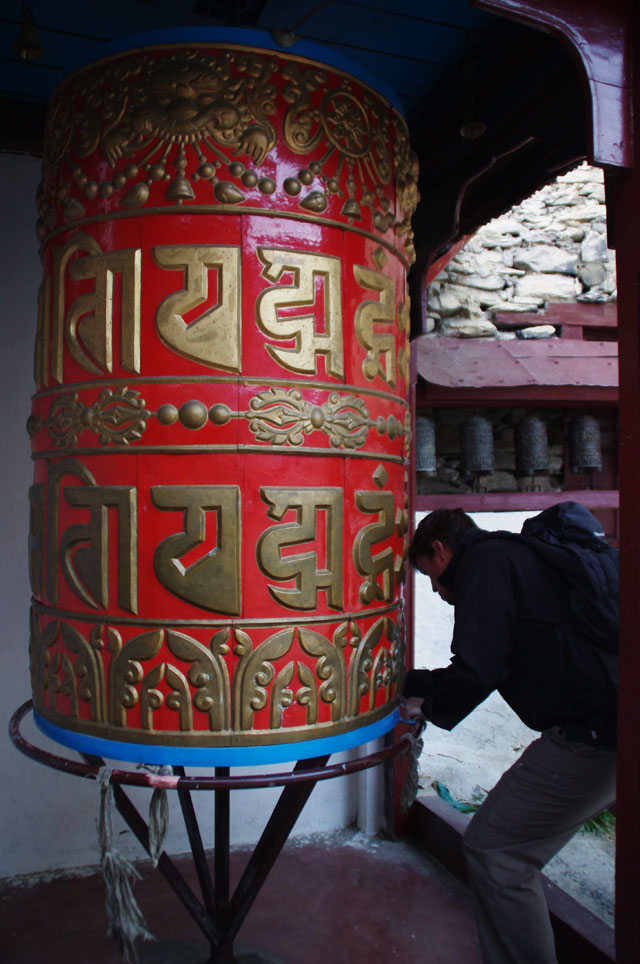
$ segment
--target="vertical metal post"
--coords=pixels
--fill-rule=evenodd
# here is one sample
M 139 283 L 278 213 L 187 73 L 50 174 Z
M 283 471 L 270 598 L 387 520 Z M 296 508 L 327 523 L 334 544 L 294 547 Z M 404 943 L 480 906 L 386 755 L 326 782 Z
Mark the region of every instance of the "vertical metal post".
M 316 784 L 315 779 L 302 783 L 289 785 L 284 788 L 267 824 L 258 842 L 230 901 L 226 924 L 221 925 L 225 941 L 233 939 L 240 928 L 260 889 L 286 841 L 289 834 Z M 327 756 L 297 762 L 294 772 L 298 772 L 324 766 L 328 760 Z
M 225 921 L 228 912 L 230 897 L 230 790 L 216 789 L 214 793 L 215 804 L 214 854 L 215 916 L 218 922 Z M 223 930 L 222 942 L 212 951 L 211 961 L 217 964 L 230 964 L 234 961 L 233 948 L 233 935 L 227 936 Z M 229 777 L 230 767 L 215 767 L 215 777 Z
M 178 795 L 200 886 L 204 905 L 209 916 L 213 919 L 215 918 L 215 904 L 214 889 L 204 846 L 198 823 L 191 793 L 183 788 L 178 788 Z M 179 776 L 185 776 L 184 766 L 173 766 L 174 773 Z

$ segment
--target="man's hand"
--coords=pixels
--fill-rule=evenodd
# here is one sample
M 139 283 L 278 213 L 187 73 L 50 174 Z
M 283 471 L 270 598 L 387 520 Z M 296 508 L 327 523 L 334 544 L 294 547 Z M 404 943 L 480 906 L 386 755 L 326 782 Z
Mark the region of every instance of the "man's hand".
M 423 699 L 419 697 L 411 697 L 404 702 L 403 715 L 405 719 L 414 720 L 426 720 L 422 709 Z

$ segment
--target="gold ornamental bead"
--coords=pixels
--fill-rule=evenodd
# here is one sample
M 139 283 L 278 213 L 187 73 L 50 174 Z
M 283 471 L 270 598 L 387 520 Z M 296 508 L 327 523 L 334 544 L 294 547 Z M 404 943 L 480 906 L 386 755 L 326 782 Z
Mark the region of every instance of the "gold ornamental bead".
M 261 178 L 258 184 L 258 187 L 261 192 L 266 195 L 270 195 L 274 193 L 276 189 L 276 184 L 274 180 L 270 178 L 264 177 L 266 178 Z
M 210 421 L 215 425 L 224 425 L 230 420 L 232 412 L 227 405 L 221 403 L 217 403 L 210 408 L 208 413 Z
M 162 404 L 157 411 L 157 417 L 159 422 L 164 425 L 173 425 L 178 419 L 179 414 L 177 408 L 171 404 Z
M 190 400 L 182 405 L 179 410 L 179 418 L 181 423 L 185 428 L 197 430 L 201 428 L 206 424 L 208 416 L 208 411 L 205 405 L 199 400 Z

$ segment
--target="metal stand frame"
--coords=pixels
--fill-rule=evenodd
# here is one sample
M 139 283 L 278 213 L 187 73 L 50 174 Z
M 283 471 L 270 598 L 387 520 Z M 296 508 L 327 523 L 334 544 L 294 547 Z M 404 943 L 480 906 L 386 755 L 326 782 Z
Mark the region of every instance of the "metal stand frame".
M 328 756 L 297 761 L 292 771 L 232 776 L 229 767 L 214 767 L 214 776 L 187 776 L 183 767 L 173 766 L 173 775 L 159 775 L 140 770 L 113 770 L 111 776 L 115 802 L 120 814 L 149 854 L 149 827 L 123 789 L 123 785 L 177 790 L 202 897 L 197 896 L 166 852 L 159 857 L 158 869 L 201 931 L 210 946 L 209 964 L 232 964 L 240 959 L 234 956 L 234 940 L 317 782 L 342 776 L 391 762 L 393 758 L 408 751 L 424 724 L 418 723 L 393 743 L 393 734 L 387 734 L 387 744 L 382 750 L 354 760 L 327 766 Z M 255 788 L 282 786 L 282 792 L 232 895 L 230 884 L 230 790 Z M 34 706 L 30 699 L 17 709 L 10 721 L 9 734 L 13 743 L 20 752 L 51 768 L 95 780 L 105 763 L 100 757 L 82 754 L 85 763 L 52 754 L 29 743 L 20 732 L 21 721 Z M 212 877 L 191 795 L 194 790 L 210 790 L 214 792 L 215 811 L 213 873 Z

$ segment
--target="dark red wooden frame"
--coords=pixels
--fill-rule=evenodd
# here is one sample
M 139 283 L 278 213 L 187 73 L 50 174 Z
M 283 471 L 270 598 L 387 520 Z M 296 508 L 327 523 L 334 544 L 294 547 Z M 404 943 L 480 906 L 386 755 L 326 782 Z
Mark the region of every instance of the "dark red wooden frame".
M 521 21 L 558 37 L 573 55 L 585 84 L 585 93 L 590 115 L 590 143 L 587 148 L 589 161 L 607 169 L 608 203 L 617 253 L 620 360 L 620 512 L 621 530 L 620 689 L 617 823 L 618 831 L 616 874 L 616 953 L 619 964 L 635 964 L 640 946 L 640 654 L 637 640 L 640 613 L 640 501 L 637 494 L 640 477 L 640 246 L 637 239 L 640 204 L 639 131 L 632 118 L 640 116 L 640 13 L 636 0 L 471 0 L 474 5 L 498 15 Z M 505 388 L 505 402 L 518 400 L 518 393 Z

